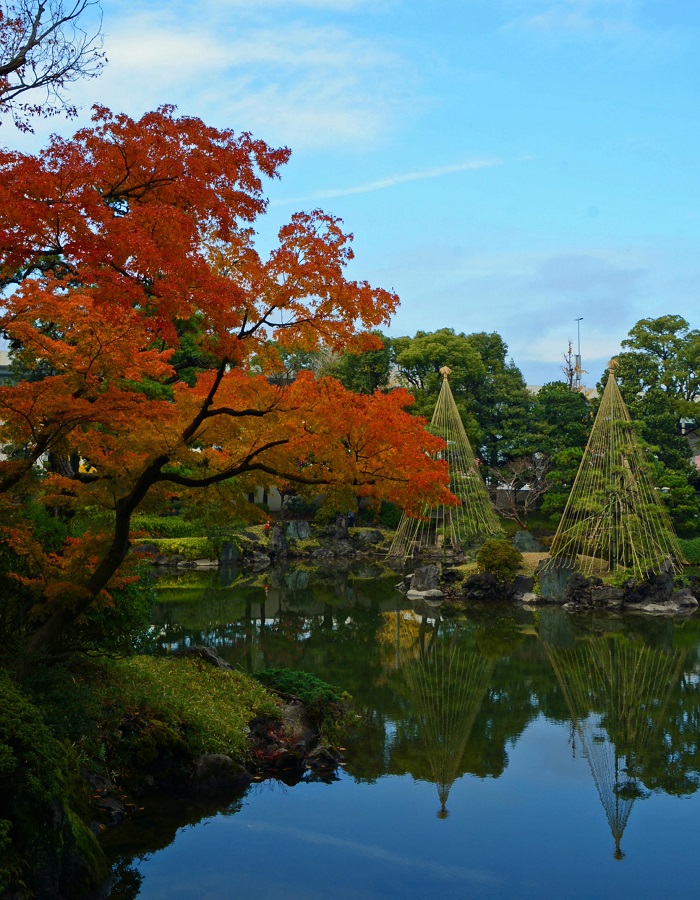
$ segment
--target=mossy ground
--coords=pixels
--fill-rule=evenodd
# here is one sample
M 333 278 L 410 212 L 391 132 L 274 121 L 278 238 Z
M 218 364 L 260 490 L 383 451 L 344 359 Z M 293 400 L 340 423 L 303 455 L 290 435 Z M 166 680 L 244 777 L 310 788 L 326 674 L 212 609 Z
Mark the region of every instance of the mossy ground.
M 281 701 L 258 682 L 240 672 L 219 669 L 195 660 L 137 656 L 120 660 L 94 660 L 80 658 L 35 671 L 19 684 L 0 671 L 0 895 L 5 889 L 15 891 L 18 898 L 34 896 L 32 884 L 38 866 L 60 873 L 66 866 L 67 854 L 80 860 L 80 883 L 70 883 L 71 897 L 95 888 L 108 872 L 105 858 L 86 824 L 92 816 L 86 786 L 79 774 L 81 769 L 116 779 L 117 787 L 129 791 L 143 787 L 153 775 L 167 782 L 187 777 L 196 758 L 203 753 L 225 753 L 243 764 L 247 758 L 248 721 L 256 717 L 278 717 Z

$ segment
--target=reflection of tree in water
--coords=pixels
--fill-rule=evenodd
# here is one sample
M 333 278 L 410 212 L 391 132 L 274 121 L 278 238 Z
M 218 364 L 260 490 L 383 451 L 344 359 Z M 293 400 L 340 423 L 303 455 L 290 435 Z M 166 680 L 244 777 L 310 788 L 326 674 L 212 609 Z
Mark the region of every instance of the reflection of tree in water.
M 397 620 L 397 632 L 402 669 L 418 722 L 418 739 L 429 762 L 433 781 L 437 785 L 441 806 L 438 817 L 445 818 L 448 814 L 446 804 L 451 787 L 461 771 L 462 758 L 476 719 L 488 689 L 496 660 L 484 657 L 477 650 L 467 647 L 458 624 L 450 633 L 440 626 L 439 619 L 432 622 L 422 619 L 416 636 L 415 626 L 405 617 Z
M 574 728 L 590 767 L 615 843 L 615 858 L 622 859 L 621 841 L 634 801 L 648 795 L 639 776 L 639 760 L 645 757 L 663 722 L 670 695 L 678 681 L 686 654 L 682 649 L 669 653 L 648 647 L 620 636 L 594 638 L 580 641 L 572 648 L 558 648 L 546 644 L 551 662 L 570 711 Z

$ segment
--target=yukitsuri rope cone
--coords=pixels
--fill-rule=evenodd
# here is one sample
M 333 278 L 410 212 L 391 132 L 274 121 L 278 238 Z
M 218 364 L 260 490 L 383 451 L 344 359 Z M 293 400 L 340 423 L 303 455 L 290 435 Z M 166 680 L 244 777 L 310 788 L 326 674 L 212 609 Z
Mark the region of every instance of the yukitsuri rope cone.
M 451 391 L 448 380 L 450 369 L 444 366 L 440 371 L 443 381 L 430 426 L 431 432 L 443 438 L 447 445 L 440 455 L 448 461 L 449 489 L 462 503 L 458 507 L 445 505 L 426 507 L 422 517 L 410 517 L 404 513 L 386 558 L 404 559 L 409 557 L 443 553 L 448 549 L 459 551 L 472 539 L 478 536 L 496 536 L 502 532 L 493 509 Z
M 687 650 L 676 650 L 669 653 L 643 646 L 621 635 L 577 641 L 574 648 L 557 648 L 545 643 L 548 655 L 570 712 L 574 729 L 589 765 L 615 844 L 615 858 L 622 859 L 621 841 L 635 800 L 649 796 L 638 776 L 638 761 L 654 749 L 653 742 L 661 739 L 666 711 L 672 691 L 679 680 Z
M 625 569 L 639 579 L 658 572 L 668 563 L 676 570 L 684 563 L 683 554 L 662 498 L 652 482 L 648 464 L 613 373 L 617 364 L 612 360 L 609 367 L 609 376 L 583 458 L 564 512 L 551 546 L 549 558 L 542 567 L 546 570 L 558 566 L 571 566 L 587 576 Z

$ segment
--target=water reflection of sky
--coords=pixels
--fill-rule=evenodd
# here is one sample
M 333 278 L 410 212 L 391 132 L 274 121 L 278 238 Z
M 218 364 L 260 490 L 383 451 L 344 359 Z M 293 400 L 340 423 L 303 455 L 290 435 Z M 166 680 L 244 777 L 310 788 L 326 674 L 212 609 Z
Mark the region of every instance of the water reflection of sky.
M 524 611 L 475 615 L 461 626 L 390 610 L 396 601 L 383 587 L 373 596 L 370 583 L 340 590 L 336 604 L 314 597 L 311 584 L 308 599 L 279 597 L 281 615 L 242 621 L 220 626 L 212 618 L 219 600 L 210 598 L 201 624 L 190 608 L 190 631 L 170 609 L 166 622 L 182 641 L 206 633 L 233 661 L 256 668 L 274 664 L 278 656 L 350 689 L 367 715 L 358 736 L 348 742 L 347 768 L 333 784 L 303 783 L 291 788 L 261 783 L 248 792 L 238 812 L 214 816 L 179 831 L 173 843 L 138 864 L 144 881 L 138 898 L 384 898 L 394 897 L 497 898 L 696 898 L 700 879 L 695 859 L 700 792 L 684 799 L 667 795 L 662 762 L 649 753 L 671 715 L 668 737 L 684 748 L 683 764 L 694 778 L 700 766 L 694 746 L 697 742 L 697 628 L 665 622 L 598 621 L 593 631 L 555 611 L 535 619 Z M 626 773 L 617 784 L 642 786 L 638 799 L 620 798 L 602 781 L 591 758 L 599 751 L 621 766 L 639 753 L 641 776 Z M 611 806 L 625 812 L 617 859 Z M 650 710 L 650 726 L 643 735 L 633 714 L 637 707 Z M 304 654 L 297 660 L 292 648 L 303 636 Z M 678 688 L 681 670 L 687 673 L 682 691 Z
M 450 818 L 438 820 L 434 785 L 407 777 L 386 776 L 373 784 L 355 784 L 348 775 L 332 785 L 305 784 L 286 790 L 258 788 L 236 815 L 209 819 L 205 824 L 181 831 L 173 844 L 140 865 L 145 880 L 139 897 L 145 900 L 185 897 L 218 898 L 366 898 L 411 897 L 552 898 L 697 897 L 696 883 L 688 879 L 694 867 L 695 832 L 699 808 L 696 800 L 681 802 L 658 796 L 637 805 L 625 836 L 625 860 L 613 859 L 610 834 L 585 759 L 572 756 L 567 729 L 540 718 L 524 732 L 501 779 L 460 778 L 450 791 Z

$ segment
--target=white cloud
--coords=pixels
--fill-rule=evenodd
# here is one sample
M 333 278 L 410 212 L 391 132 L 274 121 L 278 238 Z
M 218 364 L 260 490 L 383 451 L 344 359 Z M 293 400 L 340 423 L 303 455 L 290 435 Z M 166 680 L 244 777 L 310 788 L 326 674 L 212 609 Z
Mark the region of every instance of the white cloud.
M 228 3 L 209 4 L 216 14 L 200 16 L 195 22 L 177 16 L 177 6 L 150 5 L 147 12 L 125 3 L 118 18 L 105 22 L 106 47 L 109 63 L 99 83 L 100 102 L 135 115 L 166 102 L 173 102 L 184 112 L 198 115 L 213 124 L 251 131 L 272 143 L 319 150 L 330 146 L 362 148 L 379 145 L 392 131 L 404 110 L 411 110 L 407 95 L 414 80 L 410 62 L 375 38 L 356 35 L 348 26 L 319 24 L 318 19 L 290 18 L 288 5 L 283 6 L 284 14 L 254 6 L 256 16 L 233 15 Z M 91 85 L 83 83 L 77 101 L 90 103 Z M 328 3 L 298 4 L 348 9 L 356 4 Z
M 293 204 L 359 194 L 363 194 L 386 189 L 402 184 L 441 177 L 447 175 L 467 171 L 493 167 L 501 164 L 499 160 L 473 160 L 455 164 L 406 173 L 399 173 L 358 185 L 347 187 L 330 188 L 318 191 L 310 195 L 273 201 L 271 205 L 276 206 Z

